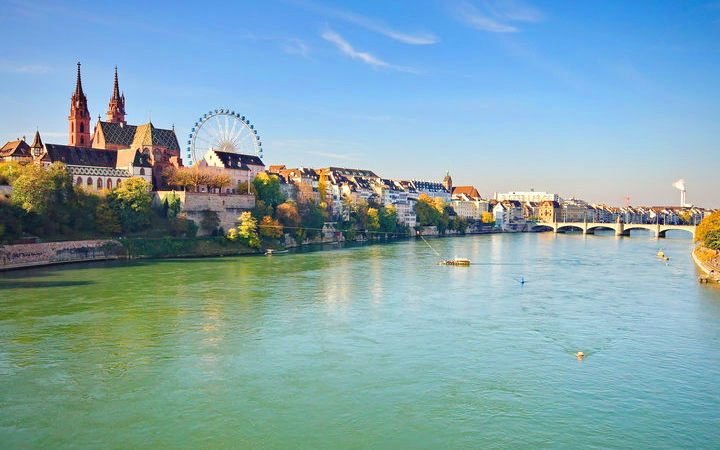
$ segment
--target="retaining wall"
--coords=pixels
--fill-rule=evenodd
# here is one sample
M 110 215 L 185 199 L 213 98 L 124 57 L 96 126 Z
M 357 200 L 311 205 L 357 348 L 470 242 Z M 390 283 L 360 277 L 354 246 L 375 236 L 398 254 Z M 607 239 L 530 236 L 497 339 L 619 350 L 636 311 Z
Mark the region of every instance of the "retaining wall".
M 122 245 L 118 242 L 113 240 L 86 240 L 84 241 L 73 241 L 10 245 L 0 246 L 0 270 L 73 262 L 92 261 L 111 259 L 116 259 L 124 254 Z

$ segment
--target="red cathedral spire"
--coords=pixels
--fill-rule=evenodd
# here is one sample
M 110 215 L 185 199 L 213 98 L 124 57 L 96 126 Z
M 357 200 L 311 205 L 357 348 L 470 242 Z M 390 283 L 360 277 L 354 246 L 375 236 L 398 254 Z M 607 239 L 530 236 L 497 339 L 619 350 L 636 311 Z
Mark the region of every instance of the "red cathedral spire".
M 126 124 L 125 117 L 125 101 L 124 94 L 120 94 L 117 71 L 117 67 L 115 67 L 115 71 L 113 93 L 109 105 L 109 109 L 107 113 L 107 118 L 108 122 L 112 122 Z
M 75 146 L 90 147 L 90 116 L 87 104 L 87 100 L 82 88 L 80 65 L 80 61 L 77 64 L 77 73 L 76 88 L 74 93 L 71 98 L 71 110 L 68 118 L 69 122 L 69 144 Z

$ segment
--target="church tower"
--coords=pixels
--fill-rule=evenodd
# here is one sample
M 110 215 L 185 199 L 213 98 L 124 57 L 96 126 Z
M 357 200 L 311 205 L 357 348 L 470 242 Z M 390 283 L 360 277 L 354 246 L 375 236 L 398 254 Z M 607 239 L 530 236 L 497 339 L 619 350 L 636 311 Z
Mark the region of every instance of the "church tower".
M 452 193 L 452 189 L 453 187 L 452 183 L 452 179 L 449 173 L 449 171 L 447 171 L 442 183 L 442 184 L 448 191 Z
M 88 110 L 86 97 L 82 89 L 80 69 L 80 62 L 78 62 L 76 88 L 71 100 L 71 110 L 68 118 L 69 122 L 69 145 L 84 147 L 90 147 L 91 142 L 90 137 L 90 115 Z
M 115 72 L 113 94 L 109 103 L 109 109 L 107 113 L 107 121 L 113 123 L 121 123 L 126 126 L 125 113 L 125 102 L 124 93 L 120 94 L 117 71 L 117 67 L 115 67 Z

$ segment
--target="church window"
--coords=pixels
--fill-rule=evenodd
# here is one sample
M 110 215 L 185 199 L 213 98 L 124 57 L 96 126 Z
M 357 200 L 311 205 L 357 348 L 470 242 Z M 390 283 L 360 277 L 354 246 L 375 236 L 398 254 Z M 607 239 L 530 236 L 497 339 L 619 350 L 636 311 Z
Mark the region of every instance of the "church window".
M 145 175 L 145 171 L 144 168 L 141 168 L 139 174 L 141 175 Z
M 82 135 L 80 140 L 81 144 L 84 144 L 84 138 Z
M 71 132 L 74 132 L 74 127 L 75 129 L 74 125 L 74 121 L 72 124 L 71 122 Z
M 108 190 L 112 189 L 112 181 L 109 177 L 107 180 L 107 182 L 106 186 Z
M 98 177 L 97 180 L 97 189 L 100 190 L 101 190 L 103 186 L 101 178 Z
M 92 178 L 88 177 L 87 180 L 87 185 L 91 187 L 93 183 Z
M 116 181 L 116 187 L 120 187 L 121 183 L 121 179 L 118 178 Z
M 83 133 L 84 131 L 84 125 L 81 121 L 80 126 L 80 132 Z

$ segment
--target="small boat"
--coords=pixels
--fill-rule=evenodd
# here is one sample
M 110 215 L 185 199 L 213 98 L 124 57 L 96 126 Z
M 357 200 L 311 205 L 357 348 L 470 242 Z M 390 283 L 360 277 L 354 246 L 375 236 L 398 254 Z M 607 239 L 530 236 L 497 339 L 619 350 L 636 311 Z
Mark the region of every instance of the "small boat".
M 438 265 L 444 265 L 463 266 L 469 266 L 470 264 L 470 260 L 466 258 L 456 258 L 452 260 L 446 260 L 438 262 Z
M 665 256 L 663 251 L 661 249 L 659 252 L 658 250 L 657 257 L 660 258 L 664 258 Z

